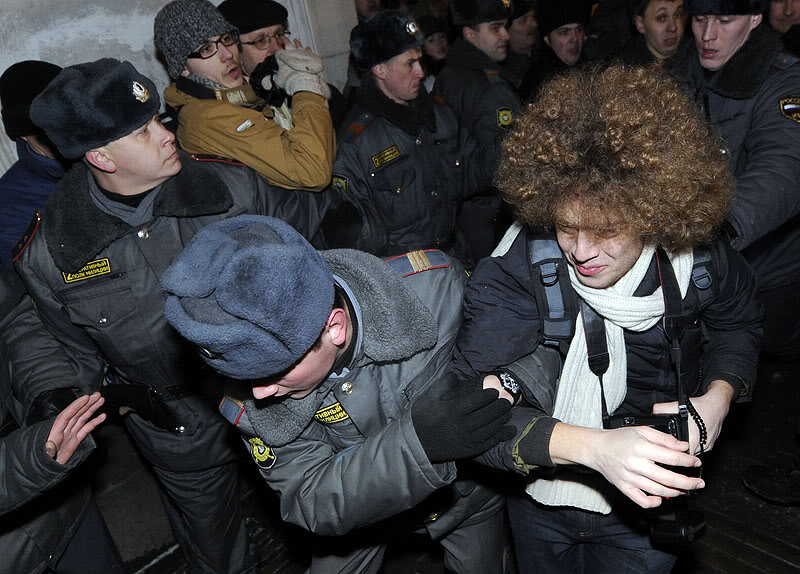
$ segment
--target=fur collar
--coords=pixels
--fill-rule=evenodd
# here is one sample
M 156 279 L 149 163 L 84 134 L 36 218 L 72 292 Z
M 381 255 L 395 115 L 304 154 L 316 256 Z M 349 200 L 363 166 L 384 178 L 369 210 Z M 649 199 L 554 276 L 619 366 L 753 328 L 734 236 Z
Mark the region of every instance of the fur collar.
M 687 80 L 696 87 L 702 86 L 724 97 L 735 99 L 748 99 L 755 96 L 774 64 L 782 48 L 778 34 L 762 22 L 751 34 L 747 41 L 721 69 L 713 73 L 709 74 L 700 66 L 695 43 L 691 35 L 684 36 L 684 42 L 678 52 L 669 62 L 669 68 L 681 74 L 687 74 Z
M 88 178 L 93 177 L 84 163 L 78 162 L 64 177 L 48 200 L 42 216 L 42 223 L 47 231 L 47 242 L 50 253 L 59 269 L 66 272 L 76 272 L 103 249 L 120 237 L 135 229 L 123 221 L 100 210 L 91 199 L 88 190 Z M 153 216 L 192 217 L 223 213 L 233 205 L 233 199 L 223 180 L 213 171 L 205 169 L 185 155 L 181 154 L 183 169 L 161 185 L 153 209 Z M 92 232 L 86 233 L 89 228 Z
M 362 322 L 359 326 L 363 333 L 361 355 L 376 363 L 406 360 L 420 351 L 434 347 L 438 339 L 438 326 L 435 318 L 403 278 L 379 258 L 360 251 L 348 249 L 322 251 L 323 258 L 335 274 L 342 278 L 355 295 L 362 312 Z
M 420 85 L 420 92 L 416 99 L 406 105 L 399 104 L 389 99 L 377 86 L 373 78 L 369 75 L 365 75 L 361 88 L 356 92 L 359 105 L 372 114 L 384 118 L 414 138 L 419 132 L 420 128 L 424 127 L 431 132 L 436 132 L 436 121 L 432 102 L 424 86 Z

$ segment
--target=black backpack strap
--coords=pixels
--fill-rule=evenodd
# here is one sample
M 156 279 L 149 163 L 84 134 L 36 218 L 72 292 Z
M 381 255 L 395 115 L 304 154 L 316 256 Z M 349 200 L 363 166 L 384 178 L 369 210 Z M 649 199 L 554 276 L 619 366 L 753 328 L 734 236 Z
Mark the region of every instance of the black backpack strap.
M 542 327 L 540 335 L 544 345 L 556 347 L 566 356 L 574 331 L 577 312 L 574 292 L 571 288 L 567 264 L 557 243 L 552 237 L 538 236 L 529 233 L 527 241 L 529 263 L 535 297 Z
M 713 280 L 711 272 L 711 265 L 712 259 L 710 247 L 705 246 L 695 247 L 693 253 L 694 262 L 692 272 L 692 281 L 697 291 L 700 309 L 704 308 L 713 298 Z

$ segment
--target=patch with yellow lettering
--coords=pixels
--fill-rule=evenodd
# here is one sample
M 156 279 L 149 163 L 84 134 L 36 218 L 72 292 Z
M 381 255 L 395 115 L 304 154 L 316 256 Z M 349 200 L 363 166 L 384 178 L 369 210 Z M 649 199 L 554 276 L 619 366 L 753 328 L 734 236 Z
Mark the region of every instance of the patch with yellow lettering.
M 400 157 L 400 151 L 396 145 L 392 145 L 392 146 L 381 152 L 371 157 L 373 163 L 376 168 L 380 168 L 381 166 L 394 160 Z
M 107 275 L 111 273 L 111 266 L 108 258 L 101 259 L 88 262 L 85 266 L 75 273 L 62 273 L 64 280 L 67 284 L 76 282 L 104 275 Z
M 334 174 L 332 180 L 333 186 L 343 193 L 347 193 L 348 183 L 348 178 L 340 175 Z
M 314 418 L 316 421 L 326 424 L 332 424 L 344 421 L 350 418 L 348 413 L 344 409 L 341 404 L 338 402 L 334 404 L 320 409 L 315 413 Z
M 257 437 L 253 437 L 248 440 L 251 447 L 251 453 L 255 462 L 261 469 L 268 470 L 275 464 L 277 457 L 274 449 L 265 444 L 261 438 Z
M 498 126 L 504 128 L 508 127 L 512 124 L 513 118 L 512 109 L 505 107 L 497 109 L 497 120 Z
M 780 99 L 780 110 L 782 115 L 787 118 L 796 122 L 800 123 L 800 96 L 792 96 Z

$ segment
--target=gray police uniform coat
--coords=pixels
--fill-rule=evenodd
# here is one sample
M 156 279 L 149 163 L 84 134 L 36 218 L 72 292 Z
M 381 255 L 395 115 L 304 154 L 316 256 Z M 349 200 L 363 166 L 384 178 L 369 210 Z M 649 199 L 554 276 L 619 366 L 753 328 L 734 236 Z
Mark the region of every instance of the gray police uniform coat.
M 146 459 L 152 464 L 169 499 L 164 498 L 167 513 L 186 553 L 200 562 L 202 571 L 244 572 L 255 567 L 255 561 L 247 556 L 247 535 L 238 505 L 228 503 L 229 497 L 237 497 L 236 457 L 228 442 L 229 427 L 210 403 L 196 395 L 213 374 L 199 368 L 202 361 L 163 317 L 164 296 L 160 286 L 160 276 L 200 228 L 221 219 L 247 213 L 269 215 L 284 219 L 310 240 L 316 235 L 329 200 L 324 194 L 275 189 L 246 167 L 196 161 L 182 154 L 183 169 L 150 193 L 156 193 L 151 214 L 141 225 L 131 225 L 99 208 L 89 188 L 97 183 L 83 163 L 74 165 L 48 200 L 43 213 L 23 239 L 14 262 L 36 304 L 43 323 L 65 347 L 74 371 L 66 376 L 64 386 L 78 387 L 86 383 L 99 390 L 108 363 L 126 382 L 154 387 L 165 400 L 183 431 L 179 433 L 159 428 L 134 413 L 126 417 L 126 425 Z M 193 539 L 188 539 L 184 522 L 192 517 L 178 513 L 176 508 L 189 509 L 196 518 L 191 524 Z M 221 531 L 219 524 L 233 524 L 232 529 Z
M 282 519 L 324 536 L 340 536 L 371 525 L 369 530 L 331 543 L 336 552 L 343 554 L 348 547 L 361 556 L 321 556 L 325 552 L 317 547 L 312 572 L 355 572 L 355 563 L 369 561 L 369 547 L 392 541 L 384 527 L 413 530 L 423 526 L 433 539 L 445 538 L 464 525 L 487 520 L 478 540 L 463 541 L 456 551 L 465 564 L 448 566 L 457 572 L 498 573 L 502 560 L 488 549 L 499 548 L 502 556 L 502 527 L 490 518 L 502 516 L 502 500 L 492 490 L 471 480 L 458 478 L 455 463 L 430 464 L 413 427 L 410 405 L 447 370 L 461 319 L 461 303 L 466 281 L 463 267 L 437 250 L 419 251 L 395 258 L 391 266 L 369 254 L 353 250 L 333 250 L 321 252 L 355 309 L 357 330 L 353 355 L 348 365 L 320 386 L 321 404 L 307 420 L 300 421 L 295 436 L 279 436 L 288 425 L 276 430 L 260 429 L 254 420 L 275 420 L 271 407 L 254 409 L 247 402 L 250 428 L 244 428 L 237 414 L 227 416 L 240 422 L 239 427 L 266 482 L 279 494 Z M 379 560 L 365 571 L 377 571 Z
M 481 192 L 492 181 L 493 147 L 480 148 L 466 130 L 461 130 L 455 113 L 447 106 L 432 100 L 422 87 L 417 99 L 405 105 L 394 103 L 380 91 L 371 78 L 366 76 L 358 93 L 358 100 L 343 123 L 338 136 L 339 145 L 334 168 L 333 187 L 359 210 L 362 220 L 361 232 L 352 247 L 380 256 L 396 255 L 423 248 L 438 248 L 457 258 L 467 266 L 471 266 L 469 250 L 462 236 L 456 228 L 456 215 L 464 199 Z
M 753 268 L 761 290 L 800 282 L 800 141 L 800 62 L 797 57 L 784 52 L 778 34 L 762 23 L 722 69 L 709 76 L 700 66 L 694 41 L 690 38 L 667 64 L 685 83 L 687 92 L 701 108 L 701 112 L 724 140 L 731 170 L 736 180 L 736 190 L 727 219 L 732 231 L 732 245 L 743 254 Z

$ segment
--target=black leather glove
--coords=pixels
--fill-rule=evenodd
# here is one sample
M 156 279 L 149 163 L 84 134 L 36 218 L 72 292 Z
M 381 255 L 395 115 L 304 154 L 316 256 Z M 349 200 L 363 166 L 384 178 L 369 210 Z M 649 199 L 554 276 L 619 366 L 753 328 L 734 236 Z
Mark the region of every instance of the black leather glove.
M 511 415 L 511 405 L 506 399 L 500 399 L 496 389 L 482 389 L 475 381 L 460 383 L 450 374 L 432 384 L 414 403 L 411 408 L 412 421 L 418 437 L 430 462 L 437 463 L 477 456 L 501 441 L 511 439 L 515 434 L 514 428 L 506 425 Z
M 269 104 L 278 107 L 289 97 L 285 91 L 275 85 L 273 78 L 278 70 L 278 63 L 274 55 L 272 55 L 257 65 L 249 77 L 249 82 L 254 91 L 257 96 L 263 99 Z
M 25 421 L 28 426 L 55 417 L 78 397 L 73 390 L 66 388 L 60 388 L 46 391 L 37 396 L 32 404 Z

